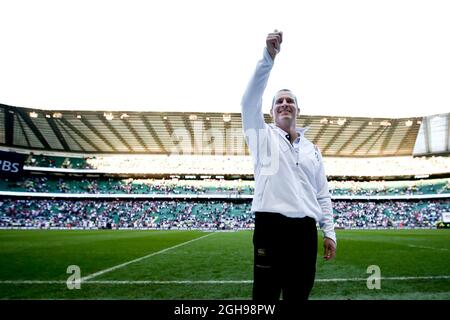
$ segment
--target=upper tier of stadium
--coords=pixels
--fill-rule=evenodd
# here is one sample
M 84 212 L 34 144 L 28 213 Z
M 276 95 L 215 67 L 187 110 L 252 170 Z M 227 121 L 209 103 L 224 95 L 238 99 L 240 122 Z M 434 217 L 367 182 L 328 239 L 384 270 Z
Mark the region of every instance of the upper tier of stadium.
M 244 139 L 240 113 L 156 112 L 118 112 L 47 110 L 24 108 L 0 104 L 0 146 L 15 149 L 84 154 L 140 154 L 163 155 L 181 154 L 186 155 L 249 155 Z M 325 157 L 374 157 L 449 154 L 449 124 L 450 114 L 418 118 L 367 118 L 361 117 L 309 116 L 301 115 L 297 121 L 297 127 L 307 127 L 306 137 L 318 146 Z M 270 116 L 266 113 L 265 118 L 266 122 L 271 122 Z
M 83 157 L 79 158 L 75 157 L 55 156 L 29 153 L 25 161 L 25 169 L 30 172 L 51 173 L 98 174 L 127 174 L 135 176 L 157 176 L 169 178 L 197 178 L 204 179 L 209 177 L 204 175 L 210 175 L 215 178 L 238 178 L 253 179 L 253 164 L 250 156 L 217 156 L 173 155 L 110 155 Z M 450 176 L 450 157 L 439 156 L 421 157 L 401 156 L 403 157 L 382 157 L 360 158 L 334 157 L 324 157 L 324 163 L 328 177 L 338 179 L 360 178 L 398 179 L 427 178 L 433 176 Z
M 0 179 L 0 195 L 6 191 L 10 191 L 17 195 L 24 192 L 30 195 L 35 192 L 54 195 L 69 194 L 73 196 L 81 194 L 102 195 L 121 195 L 125 194 L 132 195 L 208 195 L 212 197 L 220 195 L 254 195 L 254 181 L 209 179 L 201 180 L 182 180 L 176 179 L 166 180 L 146 179 L 99 178 L 89 178 L 33 175 L 16 179 Z M 331 196 L 384 196 L 447 195 L 450 199 L 450 178 L 438 179 L 417 180 L 409 181 L 366 181 L 362 182 L 352 181 L 330 181 L 329 185 Z

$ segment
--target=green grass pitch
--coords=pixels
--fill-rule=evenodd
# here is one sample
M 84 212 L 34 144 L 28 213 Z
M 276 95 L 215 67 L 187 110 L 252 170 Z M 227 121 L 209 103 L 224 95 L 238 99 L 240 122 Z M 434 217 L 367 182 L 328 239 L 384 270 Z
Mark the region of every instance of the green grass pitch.
M 122 231 L 118 230 L 98 231 L 35 231 L 1 230 L 0 235 L 0 299 L 251 299 L 252 275 L 252 231 L 226 232 L 176 231 Z M 336 260 L 324 262 L 322 258 L 322 243 L 320 238 L 316 280 L 310 299 L 450 299 L 450 230 L 337 230 L 338 247 Z M 66 281 L 70 275 L 66 272 L 69 265 L 80 266 L 81 278 L 86 277 L 78 289 L 69 290 Z M 367 289 L 367 268 L 371 265 L 379 266 L 381 273 L 381 289 Z

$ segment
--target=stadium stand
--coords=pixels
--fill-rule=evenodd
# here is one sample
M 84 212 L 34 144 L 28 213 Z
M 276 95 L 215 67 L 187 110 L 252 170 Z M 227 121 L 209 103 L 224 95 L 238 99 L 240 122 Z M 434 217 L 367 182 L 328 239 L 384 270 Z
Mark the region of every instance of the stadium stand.
M 250 202 L 161 200 L 162 201 L 136 200 L 45 200 L 2 198 L 0 202 L 0 227 L 7 228 L 19 227 L 30 228 L 81 228 L 85 229 L 114 228 L 189 229 L 193 228 L 208 229 L 243 229 L 252 228 L 254 216 L 250 211 Z M 333 206 L 336 228 L 428 228 L 436 226 L 441 218 L 442 213 L 450 211 L 450 199 L 441 200 L 395 201 L 334 201 Z
M 102 172 L 134 173 L 144 174 L 148 173 L 185 174 L 232 174 L 253 175 L 253 168 L 250 156 L 224 156 L 216 155 L 212 156 L 172 155 L 125 155 L 105 156 L 99 155 L 81 158 L 56 156 L 40 154 L 36 156 L 32 153 L 28 155 L 25 165 L 32 169 L 45 168 L 90 169 Z M 401 156 L 397 157 L 359 158 L 335 157 L 325 157 L 324 162 L 329 176 L 364 176 L 368 177 L 381 176 L 401 176 L 430 175 L 448 173 L 450 166 L 450 158 L 442 156 L 424 157 Z M 352 166 L 349 171 L 349 162 Z
M 205 194 L 214 195 L 223 194 L 252 195 L 254 190 L 254 181 L 208 179 L 204 180 L 183 180 L 175 179 L 167 180 L 130 178 L 126 179 L 116 178 L 96 178 L 56 177 L 48 176 L 31 176 L 13 180 L 3 178 L 0 182 L 0 191 L 33 192 L 53 193 L 96 194 L 177 194 L 196 195 Z M 405 195 L 450 194 L 450 178 L 434 179 L 410 181 L 368 181 L 364 182 L 358 181 L 329 181 L 331 194 L 343 196 Z
M 240 113 L 131 112 L 70 111 L 64 110 L 44 110 L 18 107 L 0 104 L 0 119 L 4 124 L 4 128 L 14 128 L 0 135 L 0 145 L 19 149 L 86 154 L 145 154 L 221 155 L 248 155 L 248 150 L 245 143 L 241 127 L 242 121 Z M 415 117 L 397 119 L 383 118 L 337 117 L 301 115 L 298 120 L 297 127 L 309 127 L 305 136 L 319 146 L 324 156 L 368 157 L 373 156 L 409 156 L 413 154 L 414 147 L 423 119 Z M 270 122 L 270 116 L 265 114 L 265 121 Z
M 240 114 L 129 112 L 104 113 L 95 111 L 50 111 L 0 105 L 0 151 L 25 154 L 24 169 L 20 176 L 0 178 L 0 228 L 72 228 L 95 229 L 103 228 L 202 229 L 248 229 L 253 227 L 253 215 L 250 211 L 253 188 L 253 166 L 243 139 Z M 306 136 L 319 146 L 323 155 L 333 201 L 336 228 L 434 228 L 449 225 L 442 222 L 443 213 L 450 212 L 450 180 L 449 133 L 440 127 L 448 126 L 450 114 L 419 118 L 397 119 L 308 116 L 299 117 L 298 127 L 309 127 Z M 440 124 L 438 138 L 431 128 L 437 120 Z

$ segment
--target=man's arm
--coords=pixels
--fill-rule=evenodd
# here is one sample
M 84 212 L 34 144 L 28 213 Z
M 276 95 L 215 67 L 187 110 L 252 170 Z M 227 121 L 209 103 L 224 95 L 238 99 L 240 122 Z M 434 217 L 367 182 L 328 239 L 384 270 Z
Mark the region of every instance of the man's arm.
M 322 230 L 324 234 L 324 259 L 329 260 L 333 259 L 335 255 L 336 245 L 336 235 L 334 229 L 334 224 L 332 206 L 328 183 L 326 175 L 324 170 L 323 161 L 320 151 L 316 148 L 320 164 L 319 170 L 316 178 L 317 188 L 318 186 L 317 199 L 322 211 L 322 218 L 319 222 L 319 225 Z
M 262 129 L 265 127 L 265 123 L 262 110 L 262 98 L 274 61 L 274 60 L 280 49 L 280 45 L 282 40 L 282 33 L 277 31 L 268 35 L 266 39 L 266 48 L 264 48 L 263 58 L 258 63 L 255 72 L 250 80 L 241 102 L 243 125 L 244 132 L 250 129 Z

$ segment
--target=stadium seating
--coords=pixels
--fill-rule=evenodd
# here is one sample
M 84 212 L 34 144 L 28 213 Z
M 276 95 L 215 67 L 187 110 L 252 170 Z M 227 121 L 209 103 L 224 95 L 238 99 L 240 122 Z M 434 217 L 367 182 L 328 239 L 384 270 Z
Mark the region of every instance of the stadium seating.
M 65 193 L 114 194 L 189 194 L 193 195 L 204 194 L 216 195 L 223 194 L 236 194 L 249 195 L 253 194 L 254 181 L 209 179 L 205 180 L 181 180 L 175 179 L 171 180 L 102 178 L 80 178 L 45 176 L 27 176 L 17 180 L 0 179 L 0 191 Z M 450 193 L 450 178 L 444 179 L 435 179 L 408 181 L 371 181 L 367 182 L 345 181 L 329 181 L 331 195 L 344 196 L 360 195 L 364 196 L 387 195 L 414 195 Z
M 201 180 L 176 178 L 168 179 L 122 178 L 116 175 L 89 177 L 83 175 L 55 174 L 29 169 L 21 178 L 0 178 L 0 193 L 7 191 L 20 192 L 13 198 L 4 193 L 0 198 L 0 228 L 83 228 L 87 229 L 114 228 L 188 229 L 192 228 L 215 229 L 253 229 L 254 217 L 251 211 L 251 199 L 239 196 L 251 196 L 254 191 L 254 181 L 236 179 L 232 180 L 205 178 Z M 329 175 L 337 174 L 337 180 L 329 181 L 330 192 L 334 198 L 333 205 L 335 224 L 337 228 L 433 228 L 442 225 L 442 212 L 450 212 L 450 197 L 436 199 L 440 195 L 450 194 L 450 178 L 417 179 L 386 181 L 357 181 L 346 178 L 349 168 L 354 176 L 358 175 L 378 177 L 382 171 L 385 176 L 392 174 L 407 175 L 413 173 L 424 174 L 448 173 L 449 157 L 418 158 L 406 157 L 393 157 L 389 158 L 359 159 L 325 158 L 325 165 Z M 125 168 L 139 172 L 158 172 L 211 173 L 218 174 L 231 172 L 241 174 L 251 174 L 253 170 L 249 156 L 220 157 L 176 156 L 157 155 L 153 156 L 76 157 L 37 155 L 31 153 L 25 163 L 31 168 L 97 169 L 114 172 Z M 72 194 L 107 195 L 109 199 L 50 199 L 61 194 Z M 167 199 L 150 200 L 115 199 L 114 195 L 164 195 Z M 200 200 L 174 199 L 180 195 L 207 195 L 206 199 Z M 416 196 L 427 195 L 430 199 L 391 199 L 397 196 Z M 32 195 L 37 192 L 50 194 L 43 199 L 37 199 Z M 220 196 L 236 196 L 238 200 L 219 199 Z M 372 196 L 384 196 L 390 199 L 376 200 Z M 354 200 L 353 196 L 362 196 L 364 199 Z
M 173 155 L 121 155 L 107 156 L 77 157 L 38 155 L 31 153 L 26 161 L 26 165 L 33 167 L 69 168 L 76 169 L 96 169 L 109 172 L 161 173 L 188 174 L 236 174 L 253 175 L 253 166 L 250 156 L 223 156 L 217 155 L 213 156 Z M 324 157 L 324 163 L 327 175 L 332 176 L 380 176 L 425 175 L 447 173 L 450 167 L 450 157 L 437 156 L 429 157 L 416 157 L 400 156 L 398 157 L 354 158 L 330 157 Z
M 17 227 L 40 228 L 124 228 L 185 229 L 194 228 L 217 229 L 245 229 L 252 228 L 254 217 L 250 210 L 251 205 L 250 201 L 237 202 L 223 201 L 186 201 L 112 200 L 70 200 L 28 199 L 2 198 L 0 202 L 0 227 L 5 228 Z M 450 211 L 450 199 L 445 199 L 421 201 L 334 201 L 333 206 L 336 228 L 427 228 L 434 227 L 440 222 L 442 213 Z

